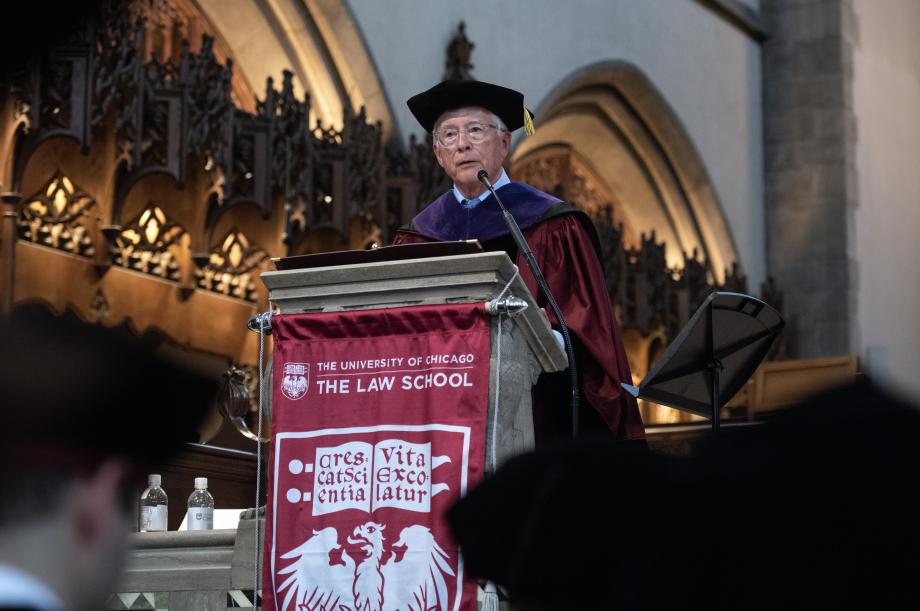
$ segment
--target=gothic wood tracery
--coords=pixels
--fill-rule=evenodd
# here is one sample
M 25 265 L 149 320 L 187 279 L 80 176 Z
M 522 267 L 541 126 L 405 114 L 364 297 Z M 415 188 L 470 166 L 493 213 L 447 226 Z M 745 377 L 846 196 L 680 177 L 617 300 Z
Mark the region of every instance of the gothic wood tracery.
M 135 220 L 113 237 L 112 251 L 114 264 L 125 268 L 159 277 L 166 280 L 180 281 L 179 255 L 177 251 L 182 249 L 181 238 L 187 234 L 185 228 L 169 219 L 160 207 L 151 202 Z
M 229 231 L 215 248 L 210 252 L 206 263 L 196 271 L 196 283 L 199 288 L 250 302 L 254 300 L 259 275 L 253 272 L 258 270 L 269 256 L 265 251 L 252 243 L 241 231 L 234 227 Z
M 19 238 L 84 257 L 91 257 L 96 253 L 89 228 L 86 224 L 86 219 L 96 207 L 96 203 L 91 197 L 75 186 L 71 180 L 58 170 L 39 192 L 24 200 L 18 220 L 18 234 Z

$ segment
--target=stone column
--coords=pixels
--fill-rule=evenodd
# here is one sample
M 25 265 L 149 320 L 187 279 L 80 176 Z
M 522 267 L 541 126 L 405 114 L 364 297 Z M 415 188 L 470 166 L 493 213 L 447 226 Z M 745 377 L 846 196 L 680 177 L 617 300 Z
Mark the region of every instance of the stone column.
M 798 355 L 805 358 L 854 353 L 857 349 L 857 268 L 854 256 L 854 215 L 857 198 L 855 160 L 855 124 L 852 87 L 852 51 L 856 28 L 851 0 L 762 0 L 761 12 L 769 34 L 763 48 L 763 109 L 764 115 L 766 244 L 768 272 L 785 292 L 785 310 L 797 334 Z

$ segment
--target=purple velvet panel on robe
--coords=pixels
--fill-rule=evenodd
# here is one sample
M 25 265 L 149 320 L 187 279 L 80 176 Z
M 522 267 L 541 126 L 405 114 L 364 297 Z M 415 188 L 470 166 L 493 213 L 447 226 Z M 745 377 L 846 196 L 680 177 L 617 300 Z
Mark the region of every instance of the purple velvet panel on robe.
M 473 208 L 467 209 L 460 205 L 453 194 L 453 190 L 449 190 L 429 205 L 413 219 L 413 230 L 434 239 L 441 241 L 476 239 L 484 241 L 508 234 L 503 215 L 493 195 L 489 197 Z M 535 225 L 551 207 L 562 201 L 523 183 L 512 182 L 498 189 L 497 192 L 503 203 L 523 230 Z

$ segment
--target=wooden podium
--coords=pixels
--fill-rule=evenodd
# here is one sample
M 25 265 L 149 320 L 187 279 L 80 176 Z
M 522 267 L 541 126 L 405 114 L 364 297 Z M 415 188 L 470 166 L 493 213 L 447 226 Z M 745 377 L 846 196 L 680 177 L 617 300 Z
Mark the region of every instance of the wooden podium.
M 568 367 L 565 351 L 558 343 L 545 316 L 520 278 L 515 276 L 516 267 L 504 252 L 481 253 L 265 272 L 260 276 L 270 292 L 269 297 L 274 313 L 285 314 L 395 308 L 407 306 L 458 303 L 489 302 L 497 297 L 510 282 L 506 296 L 513 296 L 527 303 L 527 308 L 514 316 L 503 316 L 501 339 L 498 335 L 498 316 L 491 320 L 491 352 L 488 425 L 486 433 L 486 466 L 492 451 L 491 443 L 494 437 L 497 463 L 532 448 L 534 443 L 531 390 L 541 373 L 560 371 Z M 493 433 L 495 394 L 500 379 L 497 428 Z M 497 356 L 501 340 L 501 367 L 499 371 Z

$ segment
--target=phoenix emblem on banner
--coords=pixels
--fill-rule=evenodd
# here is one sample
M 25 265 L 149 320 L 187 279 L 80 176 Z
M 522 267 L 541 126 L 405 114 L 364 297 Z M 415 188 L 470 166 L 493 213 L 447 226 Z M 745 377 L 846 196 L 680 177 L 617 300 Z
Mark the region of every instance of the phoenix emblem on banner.
M 282 392 L 284 396 L 292 400 L 297 400 L 305 395 L 309 384 L 309 364 L 305 363 L 285 363 L 284 368 L 282 382 Z
M 429 528 L 421 525 L 413 525 L 403 528 L 394 544 L 386 546 L 385 525 L 369 521 L 357 526 L 347 538 L 349 544 L 358 545 L 364 554 L 364 558 L 352 559 L 340 544 L 337 530 L 333 526 L 317 531 L 301 545 L 284 554 L 280 558 L 293 561 L 277 573 L 287 577 L 277 590 L 285 596 L 281 609 L 299 611 L 420 611 L 443 610 L 448 606 L 448 586 L 444 576 L 455 576 L 447 561 L 448 556 L 436 541 Z

